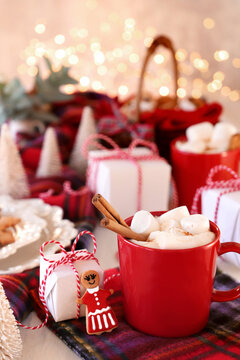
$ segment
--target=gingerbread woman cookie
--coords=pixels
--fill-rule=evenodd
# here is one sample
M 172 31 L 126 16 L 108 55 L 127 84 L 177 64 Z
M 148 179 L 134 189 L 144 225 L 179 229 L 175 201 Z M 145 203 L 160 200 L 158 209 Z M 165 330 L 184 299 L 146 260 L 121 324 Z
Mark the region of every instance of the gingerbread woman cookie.
M 113 330 L 118 324 L 116 317 L 113 311 L 107 302 L 107 298 L 114 292 L 113 289 L 107 290 L 99 288 L 99 275 L 97 271 L 93 270 L 88 270 L 81 274 L 81 281 L 82 285 L 86 288 L 86 292 L 82 297 L 77 299 L 77 304 L 85 304 L 87 308 L 86 313 L 86 329 L 88 334 L 92 334 L 99 335 L 104 332 L 109 332 Z

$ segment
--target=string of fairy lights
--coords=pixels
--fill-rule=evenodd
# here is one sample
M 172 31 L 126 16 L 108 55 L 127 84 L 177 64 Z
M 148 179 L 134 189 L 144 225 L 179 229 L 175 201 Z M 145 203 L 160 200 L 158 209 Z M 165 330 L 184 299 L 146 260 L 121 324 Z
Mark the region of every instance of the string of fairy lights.
M 21 56 L 22 61 L 17 70 L 20 75 L 36 76 L 41 59 L 44 55 L 50 58 L 56 71 L 63 65 L 71 68 L 70 74 L 78 80 L 78 85 L 66 85 L 63 90 L 70 94 L 77 90 L 83 91 L 91 89 L 100 92 L 106 92 L 111 95 L 125 97 L 135 92 L 144 53 L 157 34 L 157 29 L 153 27 L 148 27 L 143 31 L 138 29 L 134 18 L 122 19 L 122 31 L 120 35 L 120 40 L 117 44 L 106 42 L 106 38 L 111 32 L 113 24 L 119 22 L 119 14 L 111 13 L 106 21 L 101 22 L 99 26 L 99 37 L 92 37 L 88 29 L 75 27 L 70 29 L 68 34 L 57 34 L 52 38 L 46 41 L 42 40 L 43 35 L 46 39 L 47 25 L 43 22 L 37 23 L 34 29 L 36 35 L 22 52 Z M 197 52 L 189 52 L 183 48 L 179 48 L 175 55 L 178 62 L 181 76 L 178 80 L 178 97 L 184 99 L 187 95 L 197 99 L 209 93 L 217 93 L 233 102 L 240 101 L 240 89 L 234 89 L 226 84 L 226 75 L 223 71 L 211 69 L 209 59 L 204 58 Z M 163 49 L 159 49 L 147 70 L 145 85 L 147 91 L 166 96 L 172 91 L 172 77 L 169 53 Z M 240 57 L 232 57 L 227 50 L 219 49 L 210 54 L 216 63 L 225 62 L 231 62 L 232 67 L 240 70 Z M 204 18 L 201 25 L 207 30 L 212 31 L 216 25 L 213 18 Z M 96 7 L 96 0 L 87 0 L 88 8 Z

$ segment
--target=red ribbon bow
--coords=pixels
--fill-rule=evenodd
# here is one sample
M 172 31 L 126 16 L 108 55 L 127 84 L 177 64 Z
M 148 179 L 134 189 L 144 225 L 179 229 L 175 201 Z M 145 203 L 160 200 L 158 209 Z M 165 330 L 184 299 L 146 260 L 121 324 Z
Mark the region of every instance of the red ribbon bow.
M 43 244 L 40 249 L 40 254 L 45 261 L 49 262 L 49 265 L 46 271 L 42 281 L 39 287 L 39 297 L 44 307 L 45 312 L 46 316 L 44 321 L 39 325 L 33 327 L 29 327 L 17 322 L 20 326 L 26 329 L 31 329 L 33 330 L 41 328 L 47 323 L 49 316 L 49 311 L 47 307 L 45 299 L 45 295 L 46 285 L 47 279 L 58 266 L 62 265 L 69 264 L 74 272 L 76 277 L 77 287 L 77 296 L 80 297 L 80 280 L 78 272 L 74 266 L 74 262 L 78 260 L 87 260 L 94 259 L 99 265 L 98 259 L 94 255 L 96 251 L 97 245 L 95 236 L 90 232 L 85 230 L 85 231 L 80 232 L 74 241 L 70 252 L 67 252 L 61 244 L 60 242 L 53 240 L 48 241 Z M 56 244 L 61 248 L 63 255 L 60 259 L 56 261 L 54 260 L 50 260 L 45 257 L 43 251 L 44 247 L 49 244 Z M 93 241 L 94 247 L 92 254 L 86 250 L 81 250 L 75 251 L 76 245 L 81 236 L 85 234 L 90 235 Z M 81 305 L 77 304 L 77 311 L 76 318 L 78 318 L 80 313 L 80 306 Z
M 217 165 L 211 169 L 209 173 L 206 181 L 206 185 L 201 187 L 197 189 L 195 194 L 194 197 L 191 212 L 191 214 L 197 214 L 199 210 L 198 207 L 199 200 L 201 195 L 203 191 L 213 189 L 226 189 L 222 191 L 218 195 L 217 199 L 216 206 L 214 214 L 214 222 L 217 223 L 217 218 L 220 200 L 223 195 L 226 194 L 237 191 L 240 191 L 240 178 L 236 172 L 230 168 L 224 165 Z M 226 180 L 213 180 L 214 175 L 220 172 L 221 171 L 227 171 L 232 177 L 232 179 Z
M 86 159 L 88 159 L 88 146 L 93 145 L 97 148 L 103 150 L 110 150 L 95 140 L 103 140 L 112 146 L 112 151 L 105 155 L 92 159 L 92 166 L 94 162 L 96 164 L 95 171 L 93 176 L 94 182 L 94 189 L 96 189 L 97 172 L 98 170 L 99 162 L 103 160 L 117 160 L 121 159 L 128 160 L 133 162 L 137 168 L 138 176 L 137 204 L 137 210 L 141 210 L 142 186 L 142 171 L 141 167 L 138 162 L 144 160 L 161 160 L 167 163 L 165 159 L 159 156 L 158 149 L 155 143 L 140 139 L 134 139 L 126 151 L 122 149 L 110 138 L 105 135 L 101 134 L 95 134 L 90 136 L 89 136 L 83 145 L 82 152 Z M 133 155 L 133 150 L 139 145 L 145 146 L 151 150 L 150 154 L 142 155 Z M 174 205 L 178 203 L 175 184 L 173 184 L 173 192 L 174 194 L 173 199 Z M 87 183 L 89 186 L 90 175 L 94 167 L 89 166 L 87 170 Z

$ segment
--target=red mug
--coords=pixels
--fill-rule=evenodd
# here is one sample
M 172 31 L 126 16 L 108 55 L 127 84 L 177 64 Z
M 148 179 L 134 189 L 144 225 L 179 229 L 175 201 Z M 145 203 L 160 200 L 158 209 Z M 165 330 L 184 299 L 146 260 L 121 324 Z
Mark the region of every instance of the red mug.
M 228 291 L 221 291 L 213 289 L 217 256 L 232 251 L 240 253 L 240 245 L 232 242 L 220 244 L 220 231 L 216 224 L 210 221 L 210 228 L 216 235 L 215 240 L 208 244 L 194 248 L 173 250 L 154 249 L 135 244 L 118 234 L 118 245 L 125 317 L 128 323 L 138 330 L 151 335 L 166 337 L 180 337 L 195 334 L 204 328 L 208 320 L 211 301 L 221 302 L 233 300 L 240 297 L 240 286 Z M 155 216 L 159 216 L 164 212 L 151 212 Z M 132 217 L 125 221 L 130 225 Z
M 176 146 L 176 141 L 186 141 L 186 137 L 180 137 L 171 142 L 171 159 L 173 175 L 174 179 L 175 179 L 179 198 L 179 205 L 186 205 L 190 211 L 191 209 L 194 195 L 198 188 L 205 185 L 208 174 L 211 168 L 217 165 L 225 165 L 232 169 L 238 173 L 238 169 L 240 158 L 240 148 L 219 153 L 193 153 L 179 150 Z M 228 180 L 232 176 L 225 172 L 220 172 L 216 175 L 215 180 Z

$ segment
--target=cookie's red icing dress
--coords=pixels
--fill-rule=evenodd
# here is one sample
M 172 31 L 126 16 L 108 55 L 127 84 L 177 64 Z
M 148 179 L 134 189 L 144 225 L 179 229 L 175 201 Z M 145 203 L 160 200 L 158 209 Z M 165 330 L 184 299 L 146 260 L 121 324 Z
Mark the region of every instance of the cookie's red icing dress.
M 87 330 L 89 334 L 92 334 L 111 330 L 117 326 L 117 320 L 115 315 L 112 309 L 107 303 L 107 299 L 111 294 L 110 290 L 105 290 L 101 289 L 100 290 L 98 286 L 94 288 L 88 288 L 86 292 L 82 298 L 82 303 L 86 305 L 88 310 L 87 313 Z

